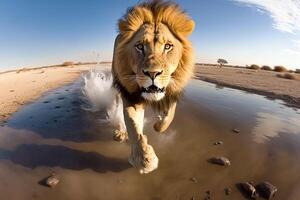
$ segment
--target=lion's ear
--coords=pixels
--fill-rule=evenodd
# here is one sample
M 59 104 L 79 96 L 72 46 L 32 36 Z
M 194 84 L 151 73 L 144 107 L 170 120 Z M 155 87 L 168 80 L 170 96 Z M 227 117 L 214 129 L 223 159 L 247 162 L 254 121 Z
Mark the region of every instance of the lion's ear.
M 181 27 L 180 26 L 179 32 L 185 36 L 189 36 L 193 31 L 195 26 L 195 22 L 191 19 L 189 19 L 185 21 Z

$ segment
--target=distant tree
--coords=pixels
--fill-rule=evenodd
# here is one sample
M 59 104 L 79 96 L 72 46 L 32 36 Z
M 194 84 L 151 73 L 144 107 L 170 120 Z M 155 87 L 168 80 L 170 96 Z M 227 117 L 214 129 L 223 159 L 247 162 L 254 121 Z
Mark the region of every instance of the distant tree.
M 223 65 L 228 63 L 227 60 L 219 58 L 217 61 L 218 65 L 219 63 L 221 68 Z

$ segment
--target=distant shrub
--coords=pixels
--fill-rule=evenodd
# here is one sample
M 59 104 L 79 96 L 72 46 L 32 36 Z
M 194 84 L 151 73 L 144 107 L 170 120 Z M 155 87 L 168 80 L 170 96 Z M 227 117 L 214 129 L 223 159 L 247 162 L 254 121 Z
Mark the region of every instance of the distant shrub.
M 281 66 L 275 66 L 274 69 L 274 71 L 279 72 L 287 72 L 287 69 L 285 67 Z
M 288 72 L 293 73 L 295 72 L 292 70 L 288 70 Z
M 261 69 L 260 68 L 258 65 L 254 64 L 253 64 L 249 66 L 248 69 L 257 70 Z
M 286 73 L 284 74 L 277 74 L 277 77 L 288 79 L 292 80 L 296 80 L 298 78 L 294 75 L 296 74 Z
M 226 64 L 228 64 L 228 61 L 224 59 L 220 58 L 217 60 L 217 64 L 218 62 L 220 64 L 220 68 L 221 67 Z
M 265 65 L 260 68 L 263 70 L 272 71 L 272 68 L 269 66 Z
M 295 72 L 295 73 L 299 73 L 300 75 L 300 69 L 296 69 Z
M 66 61 L 61 65 L 64 66 L 71 66 L 75 64 L 71 61 Z

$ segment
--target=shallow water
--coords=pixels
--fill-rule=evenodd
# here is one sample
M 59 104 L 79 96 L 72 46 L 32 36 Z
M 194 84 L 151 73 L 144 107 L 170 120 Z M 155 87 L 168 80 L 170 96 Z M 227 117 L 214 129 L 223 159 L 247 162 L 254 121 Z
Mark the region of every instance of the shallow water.
M 257 183 L 268 180 L 279 188 L 276 199 L 299 199 L 300 193 L 300 110 L 287 107 L 280 101 L 271 101 L 262 96 L 247 93 L 242 91 L 220 87 L 216 85 L 193 79 L 186 89 L 185 95 L 178 107 L 174 122 L 165 134 L 158 134 L 152 128 L 153 123 L 149 120 L 145 127 L 145 131 L 160 160 L 159 169 L 147 175 L 139 175 L 137 171 L 128 164 L 127 160 L 130 150 L 128 143 L 120 144 L 112 140 L 113 127 L 100 120 L 105 115 L 101 112 L 93 113 L 81 109 L 82 102 L 79 81 L 56 90 L 49 92 L 37 101 L 25 107 L 14 115 L 5 127 L 0 127 L 0 194 L 3 199 L 123 199 L 192 199 L 204 199 L 207 191 L 210 191 L 212 199 L 247 199 L 235 185 L 241 182 L 250 181 Z M 38 183 L 53 171 L 61 178 L 61 182 L 53 190 Z M 215 156 L 227 156 L 231 161 L 232 165 L 228 167 L 219 166 L 211 164 L 207 160 Z M 229 188 L 233 191 L 229 196 L 225 195 L 224 188 Z M 216 146 L 212 144 L 217 141 L 223 141 L 224 145 Z M 233 133 L 233 128 L 238 128 L 241 133 Z

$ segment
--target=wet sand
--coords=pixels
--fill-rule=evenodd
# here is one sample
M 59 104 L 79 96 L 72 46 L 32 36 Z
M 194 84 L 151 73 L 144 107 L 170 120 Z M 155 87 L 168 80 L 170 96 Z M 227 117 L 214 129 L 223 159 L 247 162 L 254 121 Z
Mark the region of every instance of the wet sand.
M 272 101 L 261 96 L 219 86 L 193 79 L 186 90 L 185 96 L 179 105 L 174 121 L 168 131 L 164 134 L 158 134 L 152 128 L 153 123 L 149 117 L 145 129 L 149 142 L 153 145 L 160 160 L 159 167 L 156 171 L 147 175 L 141 175 L 127 163 L 127 157 L 131 149 L 127 143 L 120 144 L 112 140 L 113 127 L 100 120 L 103 116 L 102 112 L 92 113 L 81 109 L 82 102 L 80 88 L 80 81 L 49 92 L 35 102 L 25 106 L 20 111 L 15 113 L 4 127 L 0 127 L 0 194 L 3 199 L 62 199 L 66 200 L 121 199 L 143 199 L 147 200 L 170 199 L 204 199 L 208 190 L 211 194 L 211 199 L 247 199 L 237 188 L 235 184 L 246 181 L 253 181 L 257 183 L 267 180 L 279 188 L 276 199 L 294 200 L 299 199 L 300 191 L 300 146 L 300 109 L 286 107 L 282 101 Z M 61 182 L 54 188 L 48 188 L 38 183 L 53 171 L 61 178 Z M 213 156 L 227 156 L 231 161 L 232 165 L 228 167 L 213 165 L 207 161 Z M 225 195 L 224 188 L 229 188 L 233 191 L 229 196 Z M 212 145 L 217 141 L 223 141 L 224 145 L 218 146 Z M 240 133 L 233 133 L 232 128 L 240 128 Z
M 29 69 L 31 68 L 26 69 L 16 70 L 5 72 L 0 72 L 0 95 L 1 93 L 0 102 L 0 125 L 2 124 L 3 120 L 7 120 L 11 114 L 17 111 L 23 105 L 33 101 L 42 95 L 46 91 L 60 87 L 64 85 L 72 82 L 78 78 L 80 74 L 80 72 L 88 70 L 95 67 L 95 65 L 75 65 L 73 66 L 62 66 L 44 67 Z
M 286 74 L 272 71 L 260 70 L 254 70 L 242 68 L 226 67 L 210 66 L 200 65 L 202 66 L 196 65 L 195 75 L 198 79 L 228 87 L 239 89 L 253 93 L 264 95 L 272 99 L 279 99 L 284 100 L 287 105 L 294 106 L 300 108 L 300 74 L 293 73 L 297 80 L 291 80 L 278 77 L 277 75 Z

